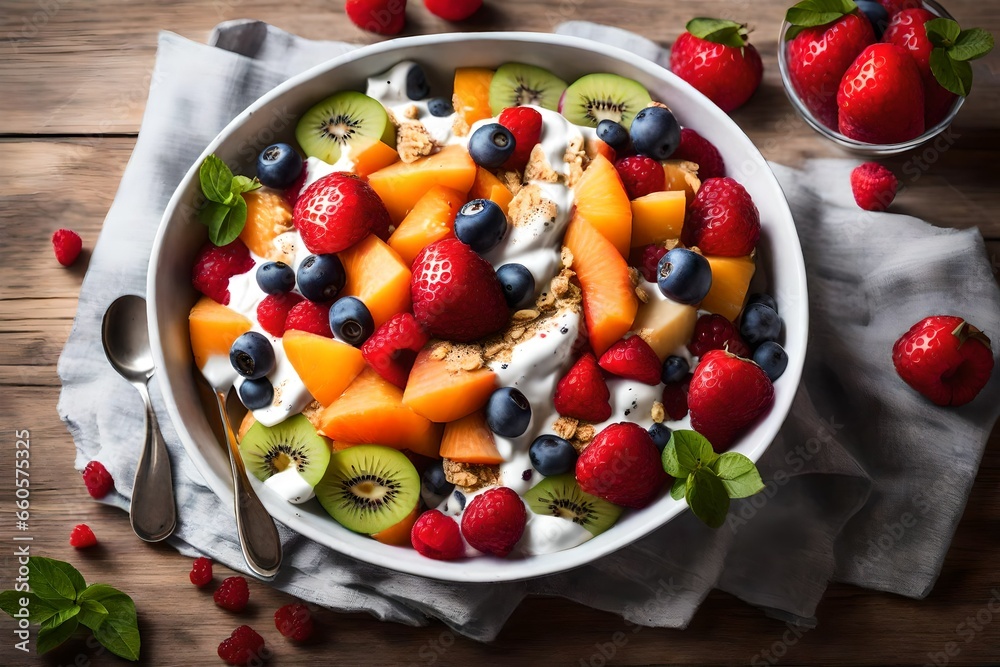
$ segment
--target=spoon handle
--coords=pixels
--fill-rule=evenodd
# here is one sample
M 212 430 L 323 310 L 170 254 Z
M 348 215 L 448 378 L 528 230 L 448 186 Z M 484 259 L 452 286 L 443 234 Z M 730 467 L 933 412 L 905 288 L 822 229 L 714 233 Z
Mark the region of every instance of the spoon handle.
M 263 578 L 272 578 L 278 573 L 282 559 L 282 547 L 274 520 L 264 507 L 250 484 L 238 447 L 236 437 L 226 409 L 226 396 L 223 392 L 215 391 L 227 441 L 234 483 L 235 510 L 239 539 L 247 564 L 256 575 Z
M 158 542 L 164 540 L 173 532 L 176 525 L 176 515 L 171 468 L 166 446 L 161 434 L 150 400 L 146 385 L 137 381 L 135 385 L 143 399 L 145 410 L 145 441 L 136 470 L 130 509 L 130 521 L 134 532 L 141 539 L 148 542 Z

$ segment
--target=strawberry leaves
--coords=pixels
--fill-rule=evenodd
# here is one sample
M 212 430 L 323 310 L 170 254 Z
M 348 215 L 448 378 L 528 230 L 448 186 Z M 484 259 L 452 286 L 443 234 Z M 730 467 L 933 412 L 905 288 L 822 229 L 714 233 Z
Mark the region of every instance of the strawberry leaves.
M 968 61 L 980 58 L 986 55 L 993 49 L 994 39 L 988 31 L 978 28 L 962 30 L 957 22 L 950 19 L 939 18 L 926 21 L 925 26 L 927 37 L 934 47 L 929 60 L 932 74 L 944 88 L 957 95 L 965 97 L 971 90 L 973 78 L 972 68 Z
M 840 18 L 857 10 L 859 6 L 852 0 L 803 0 L 787 10 L 785 19 L 791 26 L 786 32 L 785 37 L 786 41 L 792 39 L 807 28 L 825 25 L 833 22 Z
M 236 239 L 244 228 L 248 211 L 242 193 L 258 189 L 261 185 L 256 178 L 252 179 L 241 175 L 234 176 L 232 172 L 222 160 L 213 154 L 206 157 L 199 170 L 199 179 L 202 191 L 208 201 L 198 214 L 199 220 L 209 228 L 209 237 L 212 243 L 218 246 L 227 245 Z
M 748 31 L 746 26 L 730 20 L 701 17 L 697 17 L 689 21 L 685 27 L 687 31 L 696 37 L 711 42 L 737 48 L 746 47 Z

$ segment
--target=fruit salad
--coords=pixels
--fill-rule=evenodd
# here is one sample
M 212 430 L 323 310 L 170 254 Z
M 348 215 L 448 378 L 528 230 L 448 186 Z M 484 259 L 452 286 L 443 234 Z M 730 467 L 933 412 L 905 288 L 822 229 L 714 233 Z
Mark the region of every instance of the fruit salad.
M 772 408 L 775 382 L 788 363 L 776 301 L 766 294 L 749 294 L 761 224 L 750 194 L 726 175 L 722 155 L 637 82 L 611 73 L 591 73 L 570 84 L 540 67 L 518 63 L 455 70 L 453 90 L 433 90 L 420 64 L 406 60 L 367 81 L 366 92 L 339 91 L 318 102 L 299 119 L 293 143 L 268 146 L 258 154 L 256 177 L 235 176 L 212 155 L 200 169 L 210 238 L 194 260 L 192 283 L 202 295 L 189 314 L 194 364 L 216 387 L 234 387 L 248 411 L 237 436 L 249 472 L 291 504 L 316 501 L 346 529 L 435 558 L 525 557 L 572 548 L 609 529 L 624 511 L 645 507 L 671 489 L 672 435 L 695 428 L 719 453 L 728 449 Z

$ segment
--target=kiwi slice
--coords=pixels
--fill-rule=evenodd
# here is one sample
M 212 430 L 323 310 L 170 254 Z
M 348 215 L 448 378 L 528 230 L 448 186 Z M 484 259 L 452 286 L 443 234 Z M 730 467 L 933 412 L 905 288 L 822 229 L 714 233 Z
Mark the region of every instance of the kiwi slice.
M 315 487 L 322 478 L 330 460 L 330 442 L 320 435 L 304 415 L 300 414 L 289 418 L 279 424 L 269 427 L 259 422 L 253 423 L 239 442 L 239 448 L 246 467 L 260 482 L 295 465 L 303 480 Z
M 601 120 L 610 119 L 629 129 L 633 119 L 639 111 L 649 105 L 652 100 L 646 88 L 634 80 L 610 73 L 596 73 L 583 76 L 567 88 L 560 110 L 567 119 L 576 125 L 596 127 Z
M 550 515 L 570 520 L 583 526 L 595 536 L 603 532 L 613 525 L 624 510 L 620 507 L 583 491 L 576 481 L 572 472 L 545 478 L 526 493 L 523 497 L 533 512 L 540 515 Z
M 525 105 L 534 105 L 556 111 L 560 100 L 567 87 L 566 82 L 541 67 L 519 63 L 507 63 L 497 69 L 491 81 L 489 96 L 491 111 L 494 116 L 499 115 L 504 108 Z
M 333 454 L 325 475 L 315 489 L 316 496 L 327 513 L 343 526 L 355 532 L 371 535 L 393 526 L 409 515 L 417 505 L 420 497 L 420 477 L 412 463 L 399 450 L 377 445 L 358 445 Z
M 376 139 L 395 147 L 395 128 L 382 104 L 367 95 L 354 91 L 343 91 L 326 98 L 308 110 L 300 119 L 296 128 L 296 139 L 306 155 L 318 158 L 332 165 L 339 159 L 344 147 L 366 143 Z

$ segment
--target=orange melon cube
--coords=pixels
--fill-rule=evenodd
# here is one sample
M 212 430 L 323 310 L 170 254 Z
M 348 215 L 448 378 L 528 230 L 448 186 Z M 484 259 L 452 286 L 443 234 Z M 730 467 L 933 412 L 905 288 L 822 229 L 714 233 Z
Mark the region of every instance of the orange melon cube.
M 324 406 L 328 406 L 338 398 L 365 366 L 365 361 L 360 350 L 344 342 L 298 330 L 288 330 L 282 338 L 282 344 L 289 361 L 312 396 Z
M 399 224 L 428 190 L 436 185 L 443 185 L 467 195 L 475 180 L 477 166 L 464 147 L 457 145 L 444 146 L 438 153 L 417 160 L 410 163 L 398 162 L 372 173 L 368 177 L 370 184 L 386 205 L 394 224 Z
M 698 164 L 692 162 L 679 160 L 668 160 L 663 163 L 667 191 L 684 191 L 689 205 L 692 201 L 700 188 L 701 182 L 697 175 Z
M 615 149 L 601 139 L 594 137 L 586 137 L 584 146 L 586 155 L 591 159 L 595 158 L 597 155 L 601 155 L 613 163 L 617 158 Z
M 441 457 L 465 463 L 484 464 L 497 464 L 505 462 L 496 446 L 494 436 L 487 424 L 484 411 L 478 410 L 460 419 L 445 424 L 440 451 Z
M 712 285 L 710 291 L 701 304 L 701 308 L 723 316 L 732 321 L 738 317 L 745 303 L 751 280 L 755 272 L 755 263 L 752 256 L 738 257 L 722 257 L 706 256 L 712 270 Z
M 273 241 L 277 236 L 293 229 L 292 216 L 292 207 L 280 192 L 264 187 L 242 194 L 247 206 L 247 220 L 239 237 L 252 253 L 273 261 L 282 259 L 282 254 Z
M 680 191 L 663 191 L 652 193 L 631 201 L 632 219 L 632 228 L 631 247 L 638 247 L 650 244 L 658 244 L 668 239 L 676 239 L 680 237 L 687 205 L 685 193 Z
M 191 345 L 195 363 L 200 369 L 212 355 L 224 355 L 228 357 L 231 346 L 236 339 L 251 328 L 251 321 L 239 313 L 219 303 L 204 295 L 192 308 L 189 314 L 189 326 Z
M 470 371 L 461 369 L 461 359 L 453 353 L 442 356 L 438 349 L 439 343 L 426 347 L 418 353 L 403 394 L 403 403 L 417 413 L 435 422 L 451 422 L 466 416 L 484 406 L 490 395 L 496 388 L 496 378 L 494 373 L 485 367 Z
M 375 235 L 371 234 L 360 242 L 338 254 L 346 273 L 346 283 L 340 294 L 344 296 L 355 296 L 365 303 L 371 312 L 376 328 L 397 313 L 409 310 L 411 304 L 410 287 L 410 265 L 400 258 L 399 254 Z
M 437 459 L 442 433 L 442 427 L 419 415 L 402 403 L 402 390 L 382 378 L 372 368 L 365 368 L 354 380 L 338 399 L 325 408 L 320 417 L 320 432 L 333 440 L 361 444 L 378 444 L 400 449 L 405 449 Z
M 452 236 L 455 218 L 466 200 L 466 196 L 458 191 L 442 186 L 434 186 L 424 194 L 388 239 L 389 246 L 398 253 L 407 266 L 412 266 L 413 261 L 422 249 L 435 241 Z
M 406 517 L 394 525 L 379 532 L 372 534 L 371 537 L 384 544 L 396 546 L 411 546 L 411 534 L 412 528 L 418 518 L 419 510 L 419 501 L 411 513 Z
M 612 243 L 622 257 L 628 257 L 632 233 L 632 212 L 629 198 L 614 166 L 608 159 L 601 155 L 596 155 L 574 187 L 576 204 L 574 217 L 583 219 Z
M 399 160 L 399 156 L 396 150 L 381 141 L 376 140 L 358 149 L 352 150 L 351 155 L 354 171 L 358 176 L 366 177 L 370 174 L 386 167 Z
M 453 105 L 456 111 L 470 127 L 476 121 L 493 117 L 489 102 L 489 93 L 494 71 L 486 68 L 457 68 L 455 72 L 453 91 Z
M 506 215 L 509 205 L 513 198 L 513 194 L 503 182 L 491 172 L 478 166 L 475 180 L 469 194 L 469 199 L 488 199 L 497 203 Z

